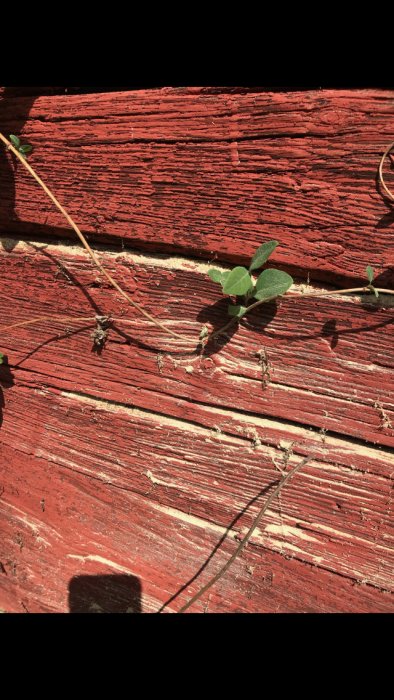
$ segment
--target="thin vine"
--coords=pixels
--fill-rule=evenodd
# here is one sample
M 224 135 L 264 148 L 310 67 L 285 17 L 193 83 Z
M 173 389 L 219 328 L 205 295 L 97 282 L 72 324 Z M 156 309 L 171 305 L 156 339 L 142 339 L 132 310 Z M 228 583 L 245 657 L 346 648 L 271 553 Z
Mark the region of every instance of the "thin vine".
M 394 147 L 394 142 L 387 147 L 381 159 L 379 165 L 378 171 L 379 181 L 387 196 L 394 202 L 394 195 L 390 190 L 385 183 L 383 175 L 383 165 L 388 155 L 390 154 Z
M 223 334 L 245 316 L 263 304 L 279 297 L 289 299 L 299 298 L 300 294 L 286 293 L 293 283 L 293 279 L 287 273 L 276 270 L 263 270 L 255 287 L 250 273 L 264 264 L 278 244 L 278 241 L 268 241 L 260 246 L 253 257 L 249 270 L 238 266 L 231 271 L 222 272 L 210 269 L 209 274 L 212 280 L 222 284 L 223 291 L 226 295 L 240 297 L 241 304 L 229 305 L 228 312 L 232 318 L 219 329 L 210 333 L 206 326 L 202 327 L 198 344 L 203 346 Z M 97 268 L 123 297 L 147 319 L 173 337 L 183 340 L 187 340 L 183 335 L 173 331 L 149 313 L 130 297 L 103 266 L 73 219 L 27 161 L 27 156 L 33 148 L 30 144 L 21 145 L 19 137 L 10 134 L 9 141 L 0 131 L 0 139 L 9 151 L 13 153 L 41 187 L 75 232 Z M 373 270 L 369 265 L 366 269 L 370 284 L 360 287 L 322 292 L 310 292 L 302 293 L 302 297 L 308 296 L 319 297 L 332 295 L 359 294 L 372 292 L 377 296 L 384 294 L 394 295 L 394 290 L 374 287 L 372 283 Z M 81 316 L 48 315 L 1 327 L 0 332 L 5 332 L 17 327 L 31 325 L 41 321 L 59 320 L 72 321 L 89 321 L 94 319 Z M 387 195 L 394 201 L 394 196 L 385 184 L 382 171 L 385 159 L 394 147 L 394 142 L 384 152 L 379 165 L 379 180 Z M 127 319 L 119 318 L 116 322 L 130 323 Z M 248 303 L 254 295 L 258 299 L 253 303 Z M 0 352 L 0 364 L 4 356 Z M 271 295 L 270 289 L 275 290 Z
M 41 187 L 65 218 L 77 235 L 94 263 L 99 270 L 108 280 L 113 287 L 135 308 L 150 321 L 170 335 L 174 337 L 183 339 L 183 336 L 171 330 L 141 307 L 138 303 L 133 300 L 113 278 L 100 262 L 83 234 L 72 218 L 31 166 L 26 159 L 26 152 L 21 151 L 25 146 L 18 146 L 15 140 L 19 141 L 19 138 L 14 136 L 11 143 L 0 131 L 0 139 L 6 146 L 19 160 Z M 25 145 L 30 147 L 30 144 Z
M 278 241 L 269 241 L 262 244 L 253 256 L 249 269 L 237 265 L 232 271 L 221 272 L 212 268 L 208 273 L 212 281 L 221 284 L 223 293 L 237 301 L 228 306 L 229 321 L 217 330 L 210 333 L 207 327 L 203 325 L 198 344 L 204 346 L 222 334 L 259 306 L 280 297 L 292 300 L 301 297 L 321 297 L 337 295 L 373 293 L 377 298 L 381 294 L 394 295 L 394 290 L 376 287 L 373 285 L 374 272 L 371 266 L 367 265 L 366 272 L 368 283 L 363 286 L 332 291 L 295 293 L 288 292 L 293 284 L 293 278 L 286 273 L 273 269 L 264 269 L 256 282 L 251 273 L 263 266 L 278 244 Z M 0 139 L 8 150 L 12 152 L 41 187 L 75 232 L 95 265 L 117 291 L 148 320 L 173 337 L 185 340 L 184 336 L 170 329 L 149 313 L 130 297 L 103 266 L 73 219 L 27 161 L 27 155 L 33 150 L 30 144 L 21 145 L 19 137 L 11 135 L 9 140 L 0 132 Z M 183 613 L 220 579 L 244 549 L 270 505 L 293 475 L 309 462 L 312 457 L 308 456 L 284 475 L 280 482 L 265 502 L 242 541 L 226 563 L 178 612 Z M 105 318 L 108 322 L 113 321 L 127 323 L 133 322 L 122 318 L 74 316 L 51 314 L 1 327 L 0 333 L 19 327 L 32 325 L 41 321 L 96 321 L 100 318 Z M 378 169 L 379 183 L 389 199 L 394 202 L 394 196 L 385 183 L 383 175 L 383 167 L 385 160 L 394 148 L 394 141 L 383 153 Z M 0 365 L 5 356 L 0 352 Z M 252 298 L 257 299 L 250 304 Z
M 316 292 L 305 292 L 298 294 L 292 293 L 283 295 L 281 299 L 292 300 L 307 297 L 322 297 L 334 295 L 342 295 L 355 293 L 362 294 L 368 293 L 372 290 L 369 285 L 363 287 L 351 288 L 332 291 Z M 240 321 L 240 318 L 234 317 L 219 329 L 206 336 L 209 342 L 225 332 L 236 323 Z M 246 308 L 245 312 L 243 313 L 242 318 L 249 313 L 257 308 L 261 305 L 278 297 L 273 296 L 266 299 L 257 301 Z M 394 295 L 394 290 L 376 287 L 374 289 L 380 294 Z
M 331 291 L 292 293 L 287 293 L 293 284 L 293 278 L 286 273 L 273 269 L 265 269 L 260 275 L 256 283 L 251 274 L 255 270 L 265 263 L 279 242 L 273 240 L 262 244 L 257 250 L 253 257 L 248 270 L 244 267 L 237 266 L 231 271 L 221 272 L 215 269 L 209 269 L 208 274 L 212 280 L 222 286 L 222 290 L 225 295 L 231 294 L 236 297 L 236 303 L 228 306 L 228 313 L 230 320 L 220 328 L 210 334 L 207 327 L 203 327 L 200 337 L 200 342 L 204 345 L 223 334 L 235 324 L 240 322 L 246 315 L 260 306 L 279 297 L 283 299 L 292 300 L 302 297 L 322 297 L 335 295 L 356 294 L 368 294 L 373 293 L 377 299 L 380 294 L 394 295 L 394 290 L 377 287 L 373 284 L 374 270 L 369 264 L 366 268 L 367 284 L 361 287 L 357 287 Z M 248 304 L 252 297 L 258 299 L 254 303 Z
M 204 595 L 206 591 L 214 585 L 225 573 L 238 556 L 240 555 L 258 526 L 263 516 L 266 512 L 275 498 L 279 495 L 282 489 L 289 480 L 304 466 L 313 458 L 309 456 L 302 460 L 292 469 L 286 473 L 272 493 L 267 499 L 257 515 L 247 533 L 225 565 L 202 587 L 201 587 L 193 597 L 176 612 L 183 613 L 195 602 Z

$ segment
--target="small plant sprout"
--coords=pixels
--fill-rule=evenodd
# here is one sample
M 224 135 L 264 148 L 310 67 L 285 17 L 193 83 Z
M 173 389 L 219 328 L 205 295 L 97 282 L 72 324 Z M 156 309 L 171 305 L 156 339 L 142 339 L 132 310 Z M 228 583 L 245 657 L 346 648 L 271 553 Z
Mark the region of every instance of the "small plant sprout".
M 374 287 L 372 283 L 374 278 L 374 271 L 373 269 L 369 264 L 366 268 L 366 272 L 369 283 L 368 287 L 367 287 L 370 291 L 374 293 L 377 299 L 379 297 L 379 293 L 377 289 Z
M 227 312 L 231 319 L 219 329 L 211 333 L 208 337 L 204 336 L 204 343 L 200 341 L 200 345 L 205 345 L 211 340 L 225 332 L 235 323 L 241 320 L 243 316 L 252 311 L 262 304 L 285 295 L 287 300 L 293 300 L 298 298 L 300 294 L 294 293 L 286 294 L 294 283 L 293 278 L 285 272 L 276 269 L 268 268 L 261 272 L 258 278 L 255 282 L 251 273 L 266 263 L 269 257 L 278 245 L 278 241 L 272 240 L 261 245 L 256 251 L 248 268 L 237 266 L 230 271 L 222 272 L 216 269 L 209 269 L 208 274 L 212 281 L 221 285 L 223 294 L 236 297 L 236 303 L 229 304 Z M 374 277 L 374 269 L 368 264 L 366 271 L 369 284 L 359 287 L 331 291 L 303 292 L 303 296 L 313 296 L 317 297 L 358 293 L 362 294 L 369 291 L 379 298 L 379 293 L 393 295 L 394 290 L 377 288 L 372 284 Z M 251 299 L 254 299 L 253 303 L 249 303 Z
M 260 303 L 271 300 L 286 293 L 293 284 L 293 278 L 286 273 L 275 269 L 266 269 L 261 273 L 256 282 L 252 277 L 251 273 L 263 266 L 278 245 L 278 241 L 273 240 L 262 244 L 254 254 L 249 269 L 239 266 L 234 267 L 231 271 L 221 272 L 216 269 L 209 270 L 208 275 L 213 281 L 220 284 L 224 295 L 237 297 L 237 303 L 228 305 L 227 313 L 235 320 L 241 318 L 254 305 L 249 305 L 249 301 L 254 298 Z
M 28 144 L 21 145 L 20 138 L 14 135 L 9 135 L 9 139 L 13 145 L 23 158 L 26 158 L 27 154 L 29 154 L 32 150 L 32 145 Z
M 207 324 L 201 330 L 198 345 L 204 347 L 210 341 L 224 332 L 262 304 L 286 295 L 286 300 L 295 300 L 300 296 L 297 292 L 286 294 L 293 284 L 293 278 L 285 272 L 271 268 L 264 269 L 255 280 L 253 273 L 264 265 L 278 245 L 278 241 L 272 240 L 264 243 L 258 247 L 250 262 L 249 268 L 238 266 L 229 271 L 210 269 L 207 273 L 213 282 L 220 284 L 224 295 L 232 298 L 232 302 L 228 306 L 227 312 L 230 319 L 219 329 L 210 333 Z M 10 135 L 8 140 L 0 131 L 0 142 L 18 158 L 25 168 L 36 181 L 75 232 L 94 264 L 117 292 L 124 298 L 143 316 L 170 336 L 184 341 L 191 342 L 183 335 L 173 330 L 149 313 L 122 288 L 102 264 L 75 222 L 31 166 L 26 157 L 32 150 L 31 144 L 22 144 L 18 136 Z M 304 292 L 302 296 L 325 296 L 339 294 L 360 294 L 370 291 L 377 297 L 381 294 L 394 295 L 394 290 L 377 288 L 373 286 L 374 272 L 369 264 L 366 269 L 369 284 L 361 287 L 331 291 Z M 30 319 L 1 327 L 2 332 L 8 331 L 15 327 L 31 325 L 43 320 L 63 320 L 98 321 L 94 319 L 80 316 L 49 315 Z M 96 328 L 95 345 L 102 346 L 106 340 L 108 328 Z M 385 152 L 379 166 L 379 175 L 380 181 L 386 192 L 394 201 L 394 197 L 384 185 L 382 173 L 383 161 L 393 147 L 393 143 Z M 120 318 L 113 321 L 131 323 L 126 319 Z M 0 364 L 5 361 L 0 353 Z

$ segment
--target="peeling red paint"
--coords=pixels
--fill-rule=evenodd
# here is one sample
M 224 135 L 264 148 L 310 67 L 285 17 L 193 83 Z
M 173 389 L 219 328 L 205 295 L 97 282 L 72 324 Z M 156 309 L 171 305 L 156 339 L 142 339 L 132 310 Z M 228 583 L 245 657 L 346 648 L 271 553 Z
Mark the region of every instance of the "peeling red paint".
M 15 612 L 154 612 L 166 603 L 175 612 L 229 557 L 256 513 L 261 499 L 248 506 L 258 493 L 278 479 L 279 470 L 308 454 L 313 460 L 283 491 L 243 554 L 215 587 L 191 609 L 202 612 L 392 612 L 393 528 L 392 524 L 394 413 L 392 302 L 381 299 L 378 304 L 349 298 L 283 299 L 250 317 L 231 338 L 200 356 L 192 353 L 204 322 L 217 327 L 226 321 L 226 303 L 197 260 L 245 263 L 258 244 L 273 237 L 280 242 L 271 262 L 314 284 L 363 280 L 367 263 L 375 266 L 380 286 L 392 286 L 393 249 L 385 205 L 374 184 L 378 159 L 392 136 L 391 91 L 315 91 L 295 93 L 193 89 L 68 95 L 55 87 L 50 95 L 0 90 L 0 128 L 3 133 L 19 133 L 35 146 L 31 163 L 94 242 L 101 242 L 100 260 L 133 298 L 185 337 L 185 343 L 175 342 L 132 310 L 108 284 L 77 245 L 55 245 L 52 234 L 65 233 L 64 221 L 18 163 L 14 182 L 5 160 L 0 171 L 0 226 L 11 235 L 1 239 L 0 268 L 3 324 L 54 313 L 91 316 L 93 325 L 47 321 L 1 333 L 1 349 L 9 361 L 0 368 L 2 424 L 0 428 L 0 608 Z M 131 321 L 115 325 L 101 354 L 92 353 L 91 332 L 97 312 Z M 197 581 L 171 600 L 208 559 L 229 527 L 226 539 Z

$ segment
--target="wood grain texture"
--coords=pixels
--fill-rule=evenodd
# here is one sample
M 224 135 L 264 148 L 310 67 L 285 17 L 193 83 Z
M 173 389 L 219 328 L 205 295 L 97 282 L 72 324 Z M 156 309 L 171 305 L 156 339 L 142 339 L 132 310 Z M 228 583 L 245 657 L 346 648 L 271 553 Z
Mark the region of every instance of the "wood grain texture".
M 59 95 L 63 96 L 67 94 L 80 93 L 98 92 L 102 91 L 106 92 L 110 92 L 110 89 L 105 89 L 99 90 L 92 88 L 52 86 L 10 86 L 6 87 L 0 87 L 0 101 L 18 98 L 41 97 L 45 95 L 48 96 Z
M 283 464 L 283 450 L 262 444 L 254 450 L 246 436 L 234 437 L 149 413 L 48 390 L 40 392 L 21 387 L 13 387 L 2 429 L 2 451 L 0 516 L 4 530 L 0 559 L 3 565 L 2 588 L 7 604 L 16 610 L 22 599 L 31 610 L 67 610 L 67 588 L 72 577 L 94 573 L 98 575 L 127 573 L 139 579 L 144 594 L 143 611 L 157 609 L 199 569 L 229 526 L 228 539 L 209 567 L 214 571 L 229 555 L 257 512 L 257 503 L 248 503 L 280 476 L 275 464 Z M 209 606 L 211 611 L 329 611 L 392 610 L 393 527 L 390 518 L 393 480 L 375 473 L 385 464 L 385 456 L 371 448 L 368 461 L 375 466 L 370 473 L 335 462 L 315 460 L 295 478 L 266 517 L 248 549 L 212 594 Z M 232 525 L 233 518 L 249 504 L 246 513 Z M 291 574 L 300 579 L 289 587 Z M 25 421 L 27 404 L 32 423 Z M 357 448 L 352 455 L 357 462 Z
M 392 215 L 375 186 L 377 167 L 382 152 L 392 139 L 394 91 L 362 90 L 329 90 L 288 93 L 211 94 L 200 90 L 165 89 L 105 94 L 50 96 L 4 99 L 0 104 L 0 128 L 6 133 L 19 132 L 36 147 L 29 160 L 88 235 L 103 239 L 123 240 L 136 247 L 159 251 L 169 251 L 207 258 L 245 262 L 260 242 L 274 237 L 281 242 L 272 260 L 305 277 L 333 282 L 342 278 L 364 279 L 366 264 L 375 266 L 383 285 L 393 284 L 393 260 Z M 18 164 L 13 185 L 10 176 L 11 172 L 3 157 L 0 167 L 1 204 L 0 226 L 18 233 L 43 233 L 64 230 L 64 220 Z
M 216 345 L 203 357 L 193 353 L 202 323 L 210 320 L 216 328 L 226 322 L 227 301 L 221 302 L 218 287 L 206 276 L 207 267 L 185 260 L 102 253 L 102 261 L 134 298 L 172 328 L 185 335 L 185 342 L 171 339 L 136 313 L 100 277 L 83 252 L 76 247 L 20 243 L 9 252 L 9 241 L 3 240 L 0 271 L 8 296 L 15 301 L 10 308 L 9 322 L 16 322 L 51 313 L 82 314 L 93 318 L 97 311 L 131 319 L 131 324 L 117 323 L 102 354 L 91 353 L 94 322 L 65 323 L 41 322 L 33 326 L 17 328 L 2 335 L 2 346 L 17 377 L 33 386 L 47 385 L 178 416 L 186 409 L 178 407 L 177 400 L 189 401 L 189 413 L 198 416 L 200 404 L 230 409 L 236 407 L 250 414 L 270 416 L 394 447 L 393 322 L 393 303 L 390 298 L 377 306 L 372 297 L 364 304 L 350 298 L 300 299 L 269 305 L 232 336 L 224 346 Z M 265 348 L 267 356 L 266 374 L 256 353 Z
M 24 170 L 0 149 L 0 301 L 2 309 L 0 350 L 7 355 L 0 374 L 0 609 L 18 612 L 138 612 L 175 611 L 226 562 L 284 470 L 308 455 L 311 462 L 282 490 L 238 561 L 192 610 L 198 612 L 393 612 L 393 483 L 394 469 L 393 296 L 304 298 L 301 293 L 333 285 L 354 286 L 365 279 L 366 264 L 375 266 L 378 286 L 391 287 L 394 281 L 393 214 L 376 187 L 376 171 L 381 153 L 392 139 L 394 90 L 280 91 L 192 88 L 89 93 L 90 88 L 55 88 L 0 89 L 0 131 L 19 134 L 35 146 L 30 161 L 96 246 L 102 263 L 136 301 L 185 338 L 173 340 L 138 314 L 112 289 L 66 230 L 63 220 Z M 280 242 L 271 262 L 297 276 L 297 297 L 266 305 L 202 354 L 194 350 L 203 323 L 218 329 L 227 319 L 227 303 L 207 275 L 208 267 L 246 262 L 258 244 L 273 237 Z M 103 350 L 93 352 L 94 314 L 107 314 L 116 319 Z M 89 317 L 89 321 L 49 320 L 3 332 L 3 325 L 52 314 Z M 393 176 L 388 162 L 384 168 L 389 186 Z

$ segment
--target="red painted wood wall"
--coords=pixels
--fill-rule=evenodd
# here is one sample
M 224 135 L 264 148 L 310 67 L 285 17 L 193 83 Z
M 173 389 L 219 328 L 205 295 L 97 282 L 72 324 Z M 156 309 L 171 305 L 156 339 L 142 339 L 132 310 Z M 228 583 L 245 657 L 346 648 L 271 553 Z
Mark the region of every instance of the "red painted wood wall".
M 190 345 L 171 340 L 127 305 L 94 267 L 56 209 L 21 165 L 2 149 L 0 156 L 0 275 L 1 325 L 55 313 L 92 316 L 98 313 L 131 319 L 112 330 L 102 354 L 92 352 L 91 323 L 47 321 L 1 333 L 0 348 L 8 360 L 0 369 L 1 394 L 0 463 L 0 609 L 10 612 L 126 611 L 134 612 L 175 611 L 226 561 L 255 516 L 267 490 L 278 478 L 278 468 L 295 465 L 306 454 L 312 461 L 285 487 L 241 556 L 216 586 L 190 609 L 195 612 L 393 612 L 393 533 L 392 514 L 394 459 L 393 300 L 385 297 L 376 302 L 343 296 L 272 303 L 251 318 L 224 344 L 202 358 L 185 352 Z M 359 286 L 368 263 L 376 269 L 379 286 L 394 287 L 393 208 L 383 199 L 376 184 L 377 162 L 393 138 L 394 91 L 368 90 L 262 91 L 254 89 L 170 89 L 93 93 L 88 89 L 2 89 L 0 96 L 0 131 L 19 135 L 35 147 L 29 161 L 81 227 L 109 271 L 138 302 L 193 344 L 204 322 L 223 324 L 226 305 L 206 273 L 212 260 L 217 267 L 246 263 L 259 244 L 275 237 L 280 243 L 271 262 L 294 275 L 299 289 Z M 268 373 L 259 360 L 261 350 L 266 351 Z M 394 177 L 386 163 L 387 181 Z

